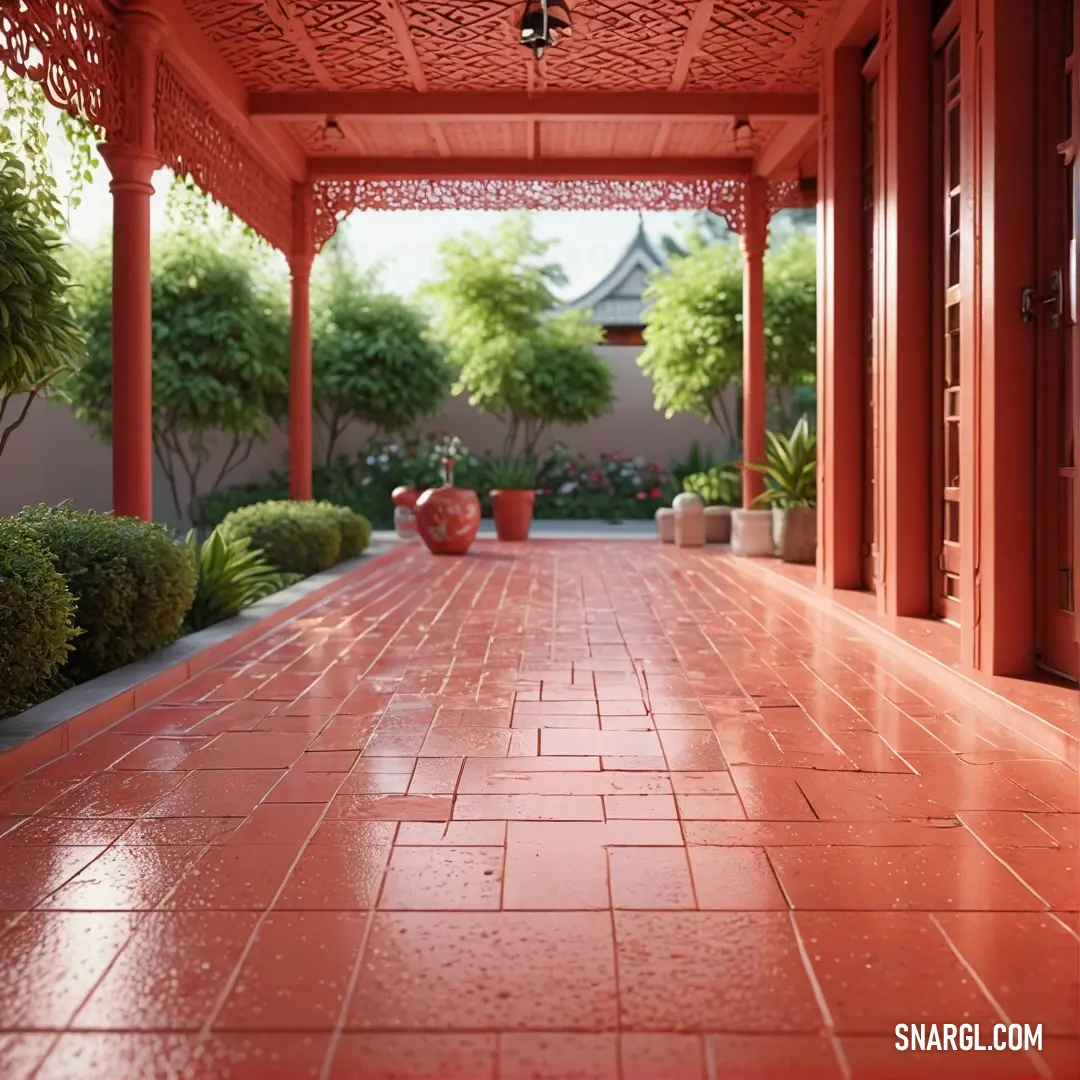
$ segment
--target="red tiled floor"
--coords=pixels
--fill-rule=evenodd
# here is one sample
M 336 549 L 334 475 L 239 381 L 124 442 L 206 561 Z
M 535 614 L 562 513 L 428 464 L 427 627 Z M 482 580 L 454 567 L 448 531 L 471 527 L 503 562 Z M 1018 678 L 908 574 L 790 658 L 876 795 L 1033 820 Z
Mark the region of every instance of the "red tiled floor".
M 371 565 L 321 605 L 0 793 L 0 1075 L 5 1080 L 328 1080 L 898 1080 L 1076 1078 L 1080 1061 L 1080 789 L 1074 772 L 1011 732 L 989 704 L 958 700 L 824 612 L 731 571 L 726 556 L 638 543 L 536 542 L 511 548 L 481 541 L 467 560 L 436 560 L 415 544 Z M 892 1033 L 897 1023 L 993 1023 L 1043 1024 L 1043 1054 L 898 1054 Z

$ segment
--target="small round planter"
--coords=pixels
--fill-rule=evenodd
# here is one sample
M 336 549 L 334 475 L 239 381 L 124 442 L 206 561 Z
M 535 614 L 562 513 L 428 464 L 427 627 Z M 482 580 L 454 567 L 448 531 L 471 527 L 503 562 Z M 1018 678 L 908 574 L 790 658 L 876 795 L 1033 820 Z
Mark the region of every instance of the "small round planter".
M 528 540 L 535 502 L 535 491 L 531 489 L 497 489 L 491 491 L 492 511 L 496 533 L 499 541 L 520 542 Z
M 770 557 L 774 555 L 772 510 L 767 509 L 736 509 L 732 513 L 731 553 L 737 555 L 751 557 Z
M 436 554 L 465 554 L 477 535 L 481 518 L 481 506 L 476 491 L 447 486 L 425 490 L 416 503 L 415 512 L 419 535 L 429 549 Z
M 675 513 L 674 544 L 679 547 L 699 547 L 705 544 L 705 535 L 704 503 L 700 496 L 694 493 L 684 492 L 676 496 L 673 502 L 673 509 Z
M 393 517 L 395 531 L 398 537 L 404 539 L 409 539 L 417 537 L 417 528 L 415 512 L 415 507 L 421 493 L 415 489 L 402 486 L 395 489 L 390 495 L 395 509 Z
M 657 524 L 659 540 L 663 543 L 674 543 L 675 535 L 675 511 L 671 508 L 659 508 L 655 514 L 655 519 Z
M 772 529 L 775 552 L 783 562 L 809 564 L 816 562 L 817 540 L 817 510 L 813 507 L 795 507 L 791 508 L 772 508 Z
M 732 527 L 732 508 L 723 506 L 711 506 L 705 508 L 705 542 L 711 544 L 721 544 L 730 542 Z

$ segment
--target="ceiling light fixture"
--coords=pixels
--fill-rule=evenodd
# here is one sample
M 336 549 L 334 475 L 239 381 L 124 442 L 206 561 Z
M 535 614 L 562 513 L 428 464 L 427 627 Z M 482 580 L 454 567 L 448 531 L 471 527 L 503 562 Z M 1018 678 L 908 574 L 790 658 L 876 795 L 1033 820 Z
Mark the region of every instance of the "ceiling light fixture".
M 737 151 L 743 152 L 751 149 L 755 138 L 755 132 L 748 118 L 740 118 L 735 120 L 733 127 L 733 140 Z
M 546 48 L 553 47 L 564 37 L 571 36 L 571 15 L 569 7 L 569 0 L 526 0 L 520 24 L 520 43 L 532 51 L 537 61 L 541 59 Z
M 323 138 L 327 141 L 339 141 L 344 140 L 345 134 L 335 119 L 327 119 L 323 131 Z

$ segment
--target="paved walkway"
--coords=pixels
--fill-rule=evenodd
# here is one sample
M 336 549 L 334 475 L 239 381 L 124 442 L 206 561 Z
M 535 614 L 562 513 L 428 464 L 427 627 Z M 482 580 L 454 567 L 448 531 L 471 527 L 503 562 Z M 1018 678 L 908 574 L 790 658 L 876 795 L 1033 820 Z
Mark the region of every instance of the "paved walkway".
M 374 563 L 327 603 L 0 794 L 0 1040 L 2 1080 L 389 1080 L 581 1080 L 1074 1078 L 1078 1077 L 1078 777 L 821 615 L 746 587 L 724 556 L 636 542 L 539 540 L 519 548 L 481 541 L 468 559 L 436 559 L 414 544 Z M 998 1023 L 1042 1024 L 1043 1053 L 897 1053 L 893 1028 L 900 1023 L 976 1024 L 988 1044 Z

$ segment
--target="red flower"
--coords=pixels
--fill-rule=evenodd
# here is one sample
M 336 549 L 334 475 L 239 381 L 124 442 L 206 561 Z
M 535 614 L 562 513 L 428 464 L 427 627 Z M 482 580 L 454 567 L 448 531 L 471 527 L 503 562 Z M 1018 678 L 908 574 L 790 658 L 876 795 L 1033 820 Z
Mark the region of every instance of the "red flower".
M 662 497 L 662 492 L 660 488 L 654 488 L 649 491 L 648 496 L 651 499 L 658 499 Z

